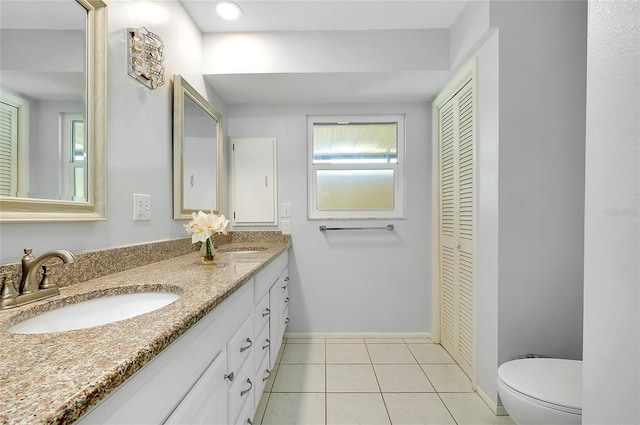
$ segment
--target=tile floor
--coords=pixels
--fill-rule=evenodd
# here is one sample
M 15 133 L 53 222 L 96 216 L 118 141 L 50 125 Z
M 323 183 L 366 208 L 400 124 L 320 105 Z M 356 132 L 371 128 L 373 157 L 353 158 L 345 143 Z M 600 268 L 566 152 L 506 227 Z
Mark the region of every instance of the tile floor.
M 254 419 L 255 425 L 320 424 L 327 425 L 350 424 L 385 424 L 389 425 L 448 424 L 468 425 L 483 424 L 514 425 L 509 417 L 495 415 L 472 389 L 471 382 L 443 348 L 427 339 L 388 338 L 308 339 L 285 339 L 276 365 L 262 397 Z

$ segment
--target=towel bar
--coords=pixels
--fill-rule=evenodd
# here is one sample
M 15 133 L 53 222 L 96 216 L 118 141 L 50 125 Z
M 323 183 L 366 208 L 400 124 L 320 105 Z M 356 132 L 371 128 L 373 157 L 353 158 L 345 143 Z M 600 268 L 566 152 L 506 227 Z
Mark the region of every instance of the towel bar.
M 382 230 L 393 231 L 394 229 L 394 224 L 390 224 L 384 227 L 328 227 L 323 225 L 318 227 L 321 232 L 331 231 L 354 230 Z

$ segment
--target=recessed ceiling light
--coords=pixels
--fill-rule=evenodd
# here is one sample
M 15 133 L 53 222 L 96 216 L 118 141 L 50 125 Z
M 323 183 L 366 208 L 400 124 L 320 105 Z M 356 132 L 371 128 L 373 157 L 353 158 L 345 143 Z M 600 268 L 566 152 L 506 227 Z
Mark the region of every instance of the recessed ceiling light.
M 216 7 L 216 11 L 219 16 L 225 19 L 232 20 L 238 19 L 242 15 L 242 10 L 239 5 L 231 1 L 223 0 L 225 1 L 219 1 Z

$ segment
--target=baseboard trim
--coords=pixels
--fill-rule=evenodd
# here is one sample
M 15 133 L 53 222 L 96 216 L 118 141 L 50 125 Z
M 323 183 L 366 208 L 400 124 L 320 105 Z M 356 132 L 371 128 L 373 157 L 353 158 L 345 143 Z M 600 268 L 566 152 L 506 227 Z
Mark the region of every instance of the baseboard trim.
M 501 405 L 497 405 L 495 401 L 491 399 L 489 395 L 479 386 L 477 386 L 476 391 L 480 397 L 496 416 L 508 416 L 506 409 Z
M 285 332 L 284 336 L 287 338 L 310 338 L 308 339 L 317 338 L 431 338 L 431 332 L 356 332 L 358 333 L 350 332 Z

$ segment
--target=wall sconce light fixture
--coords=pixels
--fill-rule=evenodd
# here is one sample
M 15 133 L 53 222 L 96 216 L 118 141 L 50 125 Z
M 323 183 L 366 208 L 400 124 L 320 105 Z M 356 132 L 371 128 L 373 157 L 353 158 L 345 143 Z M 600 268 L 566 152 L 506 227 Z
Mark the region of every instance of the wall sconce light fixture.
M 155 34 L 148 31 L 144 28 L 127 28 L 128 40 L 128 74 L 133 78 L 152 90 L 165 83 L 163 62 L 164 58 L 163 51 L 164 45 L 160 37 Z

